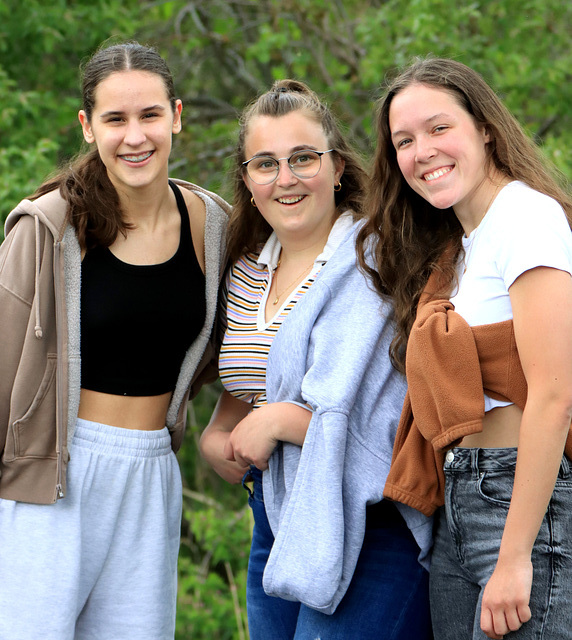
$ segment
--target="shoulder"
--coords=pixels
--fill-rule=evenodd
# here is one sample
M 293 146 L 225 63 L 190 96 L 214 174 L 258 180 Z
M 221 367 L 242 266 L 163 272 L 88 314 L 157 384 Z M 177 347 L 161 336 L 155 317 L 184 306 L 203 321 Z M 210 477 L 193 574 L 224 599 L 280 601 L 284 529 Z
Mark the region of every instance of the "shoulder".
M 206 263 L 212 262 L 213 266 L 217 262 L 221 265 L 226 262 L 225 256 L 226 232 L 231 206 L 222 198 L 216 194 L 190 182 L 178 179 L 171 179 L 180 189 L 189 209 L 189 215 L 191 222 L 191 229 L 194 238 L 200 236 L 206 258 Z M 196 213 L 195 227 L 193 225 L 193 213 Z
M 369 289 L 369 280 L 359 267 L 358 262 L 356 242 L 359 230 L 363 224 L 363 221 L 356 221 L 346 228 L 342 237 L 322 271 L 320 278 L 338 294 L 343 289 L 347 289 L 351 296 L 351 292 L 356 286 L 360 289 Z M 374 298 L 378 298 L 377 293 Z
M 558 202 L 552 198 L 529 187 L 521 182 L 512 182 L 501 191 L 490 212 L 492 216 L 486 222 L 482 235 L 478 234 L 478 243 L 483 256 L 491 260 L 497 273 L 501 276 L 507 289 L 513 284 L 517 277 L 526 271 L 542 265 L 572 273 L 572 232 L 564 211 Z
M 61 195 L 59 190 L 54 190 L 32 201 L 28 199 L 22 200 L 10 213 L 6 220 L 5 227 L 5 236 L 9 234 L 19 220 L 29 218 L 30 225 L 33 217 L 37 217 L 42 224 L 49 229 L 54 238 L 61 239 L 67 225 L 67 203 Z M 27 224 L 23 223 L 20 227 L 21 228 Z
M 189 206 L 198 206 L 201 201 L 203 210 L 206 210 L 206 218 L 212 218 L 220 220 L 226 224 L 229 215 L 232 209 L 230 205 L 220 196 L 197 185 L 180 179 L 171 179 L 175 184 L 181 188 L 185 200 Z
M 564 210 L 558 202 L 549 196 L 533 189 L 521 181 L 513 181 L 502 189 L 494 204 L 496 225 L 507 227 L 507 231 L 514 231 L 531 229 L 537 231 L 539 227 L 544 227 L 554 225 L 558 227 L 569 227 Z
M 266 276 L 267 270 L 266 266 L 261 264 L 258 262 L 259 252 L 249 252 L 239 257 L 231 266 L 229 271 L 229 275 L 231 283 L 237 280 L 242 280 L 246 278 L 250 281 L 256 282 L 264 280 Z

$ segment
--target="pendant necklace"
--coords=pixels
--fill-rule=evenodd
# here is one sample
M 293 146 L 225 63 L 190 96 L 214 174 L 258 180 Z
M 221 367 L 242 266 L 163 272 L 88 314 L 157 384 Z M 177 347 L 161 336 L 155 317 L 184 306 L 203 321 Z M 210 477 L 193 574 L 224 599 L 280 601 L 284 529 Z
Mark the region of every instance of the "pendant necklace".
M 277 305 L 279 301 L 283 294 L 291 288 L 295 283 L 299 281 L 302 277 L 313 265 L 314 260 L 310 265 L 306 266 L 302 272 L 284 289 L 279 294 L 278 290 L 277 273 L 279 267 L 282 261 L 279 259 L 274 272 L 274 280 L 276 283 L 276 295 L 274 300 L 272 304 Z

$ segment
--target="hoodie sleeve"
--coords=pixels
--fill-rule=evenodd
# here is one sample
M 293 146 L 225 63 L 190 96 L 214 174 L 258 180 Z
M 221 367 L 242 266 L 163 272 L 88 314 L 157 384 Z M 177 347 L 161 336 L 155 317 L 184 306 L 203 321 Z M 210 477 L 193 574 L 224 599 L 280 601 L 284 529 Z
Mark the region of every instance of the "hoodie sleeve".
M 267 373 L 268 401 L 306 401 L 314 411 L 303 446 L 283 445 L 271 459 L 270 469 L 264 476 L 265 507 L 276 538 L 263 576 L 263 587 L 268 594 L 299 602 L 324 613 L 332 615 L 349 586 L 363 542 L 366 505 L 381 500 L 384 481 L 389 469 L 392 445 L 405 390 L 405 382 L 390 366 L 387 352 L 392 331 L 391 319 L 376 293 L 368 289 L 365 279 L 352 267 L 339 279 L 324 275 L 324 282 L 316 282 L 285 321 L 275 339 Z
M 34 268 L 36 251 L 34 221 L 30 216 L 23 216 L 13 227 L 0 247 L 0 420 L 0 452 L 4 450 L 10 417 L 12 389 L 21 359 L 25 340 L 28 332 L 34 330 L 34 323 L 31 316 L 34 293 Z

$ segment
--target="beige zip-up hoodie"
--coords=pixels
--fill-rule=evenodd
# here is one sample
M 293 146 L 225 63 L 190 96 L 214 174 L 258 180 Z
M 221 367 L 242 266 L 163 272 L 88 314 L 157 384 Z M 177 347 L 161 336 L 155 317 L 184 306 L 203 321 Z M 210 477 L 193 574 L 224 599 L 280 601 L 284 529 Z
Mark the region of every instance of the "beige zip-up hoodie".
M 73 229 L 66 221 L 66 203 L 55 190 L 33 201 L 23 200 L 8 216 L 5 227 L 6 238 L 0 250 L 0 498 L 49 505 L 65 495 L 68 446 L 72 439 L 78 410 L 81 384 L 80 321 L 81 250 Z M 175 452 L 179 447 L 184 436 L 187 402 L 206 380 L 216 378 L 216 351 L 212 340 L 220 281 L 225 261 L 225 234 L 230 206 L 217 195 L 190 183 L 174 180 L 180 187 L 189 189 L 204 200 L 206 208 L 205 236 L 206 316 L 204 326 L 186 354 L 168 412 L 167 421 Z

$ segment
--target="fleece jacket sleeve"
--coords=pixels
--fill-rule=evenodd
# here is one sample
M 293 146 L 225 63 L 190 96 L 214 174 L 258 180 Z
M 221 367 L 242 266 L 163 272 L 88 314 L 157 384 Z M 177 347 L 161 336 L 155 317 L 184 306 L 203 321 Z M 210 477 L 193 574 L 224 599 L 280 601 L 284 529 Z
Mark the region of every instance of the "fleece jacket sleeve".
M 267 388 L 269 401 L 301 401 L 313 408 L 313 415 L 302 448 L 284 443 L 271 459 L 264 485 L 265 506 L 276 539 L 264 573 L 263 584 L 266 593 L 302 603 L 326 614 L 334 613 L 351 580 L 363 542 L 366 505 L 380 501 L 391 458 L 391 450 L 405 391 L 405 381 L 391 367 L 387 354 L 393 326 L 388 311 L 355 268 L 355 251 L 346 265 L 333 261 L 286 319 L 274 341 L 267 368 Z
M 32 218 L 25 216 L 12 230 L 0 247 L 0 422 L 0 451 L 4 449 L 10 417 L 12 389 L 20 361 L 24 343 L 29 326 L 34 290 L 33 272 L 27 275 L 24 265 L 33 265 L 35 260 L 34 231 L 34 223 Z

